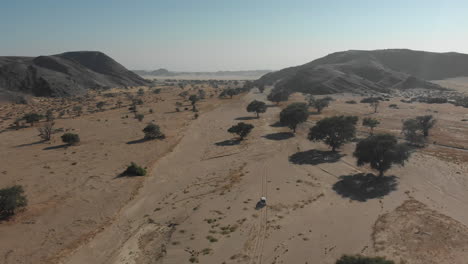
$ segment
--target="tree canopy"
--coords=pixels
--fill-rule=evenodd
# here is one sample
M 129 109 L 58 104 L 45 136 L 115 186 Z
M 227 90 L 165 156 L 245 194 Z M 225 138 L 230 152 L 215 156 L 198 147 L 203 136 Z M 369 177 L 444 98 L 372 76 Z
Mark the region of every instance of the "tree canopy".
M 272 102 L 275 102 L 277 105 L 279 102 L 286 101 L 289 99 L 289 93 L 285 91 L 279 91 L 273 92 L 273 91 L 268 95 L 267 99 Z
M 247 106 L 247 112 L 254 112 L 257 114 L 257 118 L 259 117 L 259 113 L 265 113 L 267 109 L 265 102 L 254 100 Z
M 149 123 L 143 130 L 144 134 L 145 134 L 144 138 L 148 140 L 156 139 L 160 138 L 164 138 L 165 136 L 161 131 L 159 126 L 153 123 Z
M 306 121 L 309 115 L 307 104 L 303 103 L 292 103 L 280 112 L 280 123 L 286 125 L 291 129 L 292 129 L 295 134 L 297 126 L 297 125 Z
M 228 131 L 230 133 L 237 134 L 240 138 L 240 140 L 243 140 L 251 131 L 254 127 L 253 125 L 242 122 L 239 122 L 239 123 L 229 128 Z
M 79 143 L 80 142 L 80 138 L 78 134 L 70 133 L 66 133 L 62 135 L 61 138 L 63 142 L 69 145 L 75 145 Z
M 391 168 L 392 164 L 397 164 L 403 166 L 405 162 L 409 158 L 410 154 L 408 147 L 403 144 L 399 144 L 395 136 L 388 134 L 377 134 L 360 141 L 356 146 L 353 156 L 357 158 L 357 165 L 362 166 L 365 164 L 370 164 L 371 168 L 376 170 L 379 172 L 379 176 L 383 176 L 384 172 Z
M 372 136 L 374 128 L 380 124 L 380 121 L 376 119 L 368 117 L 367 117 L 363 119 L 362 124 L 362 125 L 370 128 L 370 133 Z
M 356 124 L 359 118 L 355 116 L 334 116 L 332 117 L 325 118 L 317 122 L 315 126 L 311 128 L 308 135 L 308 139 L 312 141 L 322 141 L 331 147 L 333 152 L 334 151 L 345 143 L 350 141 L 355 138 L 356 130 Z
M 23 116 L 23 118 L 26 122 L 31 124 L 31 126 L 36 122 L 37 122 L 44 118 L 43 115 L 35 113 L 28 113 Z
M 196 95 L 190 95 L 189 98 L 190 103 L 191 101 L 192 106 L 192 110 L 195 111 L 196 107 L 196 102 L 199 101 L 199 97 Z
M 330 102 L 330 98 L 325 98 L 317 99 L 312 96 L 310 96 L 308 100 L 308 102 L 309 106 L 315 108 L 319 114 L 324 108 L 328 107 Z
M 27 200 L 23 193 L 24 193 L 22 186 L 16 185 L 11 187 L 0 189 L 0 219 L 9 217 L 14 214 L 17 209 L 27 206 Z
M 424 138 L 425 137 L 429 136 L 429 130 L 435 125 L 436 121 L 433 117 L 432 115 L 425 115 L 423 116 L 417 116 L 416 119 L 417 123 L 418 121 L 419 126 L 423 133 Z
M 421 128 L 419 122 L 415 119 L 408 119 L 403 121 L 402 133 L 407 141 L 415 145 L 419 145 L 424 143 L 424 139 Z

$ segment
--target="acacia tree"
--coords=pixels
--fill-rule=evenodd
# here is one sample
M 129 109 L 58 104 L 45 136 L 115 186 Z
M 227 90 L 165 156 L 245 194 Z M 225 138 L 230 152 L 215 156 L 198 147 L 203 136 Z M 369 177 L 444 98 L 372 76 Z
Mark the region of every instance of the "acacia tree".
M 260 101 L 254 100 L 247 106 L 247 112 L 255 112 L 257 116 L 258 119 L 259 117 L 259 113 L 265 113 L 267 108 L 265 103 Z
M 380 103 L 380 100 L 376 98 L 374 98 L 374 99 L 370 101 L 370 106 L 374 109 L 374 113 L 377 113 L 378 107 Z
M 164 138 L 165 136 L 161 131 L 159 126 L 153 123 L 149 123 L 143 130 L 144 134 L 145 134 L 144 139 L 149 140 Z
M 309 115 L 308 108 L 306 104 L 304 103 L 294 103 L 289 105 L 284 109 L 280 112 L 280 123 L 288 126 L 295 134 L 297 126 L 297 125 L 306 121 Z
M 268 100 L 276 103 L 277 104 L 279 104 L 279 102 L 286 101 L 289 99 L 289 93 L 288 93 L 285 91 L 280 91 L 274 92 L 272 91 L 268 96 L 267 98 Z
M 41 114 L 33 113 L 28 113 L 23 116 L 23 118 L 26 122 L 31 124 L 32 127 L 36 121 L 37 122 L 44 118 L 43 117 Z
M 331 117 L 325 118 L 317 122 L 315 126 L 311 128 L 308 135 L 308 139 L 312 141 L 322 141 L 331 147 L 333 152 L 335 152 L 337 148 L 341 147 L 345 143 L 350 141 L 355 138 L 356 130 L 356 124 L 359 118 L 355 116 L 335 116 Z
M 231 127 L 228 130 L 229 133 L 237 134 L 238 135 L 240 140 L 243 140 L 251 131 L 254 127 L 253 125 L 242 122 L 239 122 L 238 124 Z
M 374 128 L 380 124 L 380 123 L 381 122 L 376 119 L 368 117 L 367 117 L 363 119 L 362 124 L 362 125 L 370 128 L 370 135 L 373 135 L 374 129 Z
M 426 115 L 422 116 L 417 116 L 416 119 L 417 123 L 418 121 L 419 126 L 423 133 L 423 136 L 426 137 L 429 135 L 429 130 L 435 125 L 436 121 L 436 119 L 434 119 L 432 115 Z
M 189 100 L 191 102 L 192 106 L 192 110 L 195 111 L 196 111 L 196 102 L 199 101 L 199 97 L 196 95 L 190 95 Z
M 265 85 L 262 84 L 258 86 L 258 88 L 261 94 L 262 93 L 263 93 L 265 89 Z
M 408 119 L 403 121 L 402 133 L 407 141 L 411 143 L 411 144 L 418 145 L 422 144 L 424 141 L 424 137 L 422 133 L 420 124 L 419 123 L 416 119 Z
M 370 164 L 371 168 L 377 170 L 380 177 L 384 175 L 384 172 L 391 168 L 393 164 L 404 166 L 405 161 L 409 159 L 410 153 L 408 147 L 403 144 L 399 144 L 395 136 L 388 134 L 377 134 L 360 141 L 356 146 L 353 156 L 357 158 L 357 165 L 362 166 L 366 164 Z
M 53 121 L 55 117 L 54 116 L 53 111 L 50 109 L 49 108 L 46 112 L 45 117 L 47 122 L 49 122 Z
M 233 96 L 237 94 L 237 91 L 236 90 L 232 88 L 229 88 L 225 90 L 227 95 L 232 99 Z
M 39 136 L 39 137 L 45 141 L 50 141 L 51 137 L 53 133 L 53 130 L 54 122 L 48 122 L 42 127 L 38 128 Z
M 0 220 L 14 215 L 15 211 L 20 208 L 27 206 L 27 199 L 24 193 L 23 187 L 19 185 L 16 185 L 11 187 L 0 189 Z
M 308 100 L 308 102 L 309 106 L 315 108 L 320 115 L 321 112 L 324 108 L 329 106 L 330 100 L 329 98 L 316 99 L 312 96 L 310 96 Z

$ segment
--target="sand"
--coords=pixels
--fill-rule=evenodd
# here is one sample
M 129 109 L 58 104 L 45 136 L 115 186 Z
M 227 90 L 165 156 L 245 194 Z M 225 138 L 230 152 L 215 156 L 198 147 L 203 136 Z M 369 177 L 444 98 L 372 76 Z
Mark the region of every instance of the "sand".
M 21 221 L 34 210 L 29 208 L 12 222 L 0 224 L 0 254 L 6 263 L 136 263 L 332 263 L 343 254 L 381 255 L 404 263 L 419 263 L 427 251 L 446 244 L 447 238 L 439 235 L 445 231 L 458 232 L 457 241 L 437 252 L 438 259 L 425 259 L 426 263 L 462 263 L 468 255 L 466 240 L 468 236 L 468 181 L 467 124 L 462 121 L 467 109 L 451 105 L 403 104 L 396 98 L 382 104 L 375 115 L 366 104 L 349 105 L 345 103 L 351 96 L 340 96 L 320 115 L 312 115 L 307 123 L 300 126 L 296 135 L 291 136 L 287 128 L 271 126 L 277 121 L 279 112 L 286 104 L 271 107 L 257 119 L 244 108 L 253 99 L 266 100 L 266 95 L 254 91 L 231 99 L 219 100 L 183 129 L 172 123 L 163 126 L 173 137 L 163 141 L 138 144 L 135 149 L 121 149 L 126 140 L 138 138 L 139 128 L 117 140 L 123 129 L 115 129 L 115 134 L 101 148 L 96 140 L 78 147 L 60 151 L 54 159 L 76 155 L 83 156 L 80 165 L 89 154 L 83 149 L 93 142 L 97 149 L 113 157 L 123 155 L 121 160 L 112 158 L 101 165 L 106 167 L 99 173 L 90 163 L 86 168 L 102 178 L 98 180 L 86 180 L 74 171 L 69 172 L 74 181 L 83 181 L 82 187 L 70 194 L 77 203 L 70 204 L 61 198 L 47 210 L 39 210 L 29 218 L 32 223 Z M 343 113 L 378 117 L 383 124 L 376 131 L 398 134 L 402 119 L 431 112 L 438 119 L 427 148 L 415 152 L 405 167 L 394 167 L 386 173 L 388 180 L 378 195 L 359 196 L 339 187 L 343 176 L 372 172 L 366 167 L 356 167 L 353 155 L 354 143 L 347 144 L 340 151 L 341 159 L 315 163 L 303 156 L 312 150 L 329 151 L 325 145 L 307 141 L 306 136 L 309 127 L 322 117 Z M 113 178 L 122 168 L 129 155 L 133 160 L 153 164 L 149 175 L 139 179 Z M 233 137 L 225 130 L 241 120 L 255 125 L 253 132 L 240 144 L 225 144 Z M 97 212 L 113 216 L 100 227 L 84 221 L 96 217 Z M 417 210 L 435 219 L 427 225 L 434 230 L 406 231 L 428 223 L 421 220 Z M 157 122 L 181 122 L 178 116 L 157 111 Z M 13 133 L 35 133 L 30 130 L 7 132 L 8 149 L 24 140 L 20 138 L 15 142 Z M 86 239 L 82 239 L 68 230 L 70 223 L 80 223 Z M 55 175 L 54 188 L 63 193 L 64 179 Z M 137 153 L 145 148 L 161 151 L 138 159 Z M 256 210 L 257 201 L 263 196 L 267 197 L 267 206 Z M 34 187 L 35 180 L 31 179 L 26 192 L 44 193 Z M 42 153 L 43 146 L 33 145 L 30 153 Z M 106 138 L 97 131 L 89 134 L 86 138 Z M 94 203 L 102 207 L 85 212 L 81 210 Z M 409 205 L 413 206 L 413 214 L 400 214 Z M 44 245 L 32 233 L 41 231 Z M 388 104 L 397 102 L 401 109 L 389 109 Z M 365 136 L 368 130 L 359 126 L 359 136 Z M 58 209 L 62 204 L 70 209 L 60 214 Z M 289 102 L 303 100 L 302 96 L 294 95 Z M 72 247 L 57 246 L 67 240 Z M 134 196 L 121 191 L 137 190 Z M 62 174 L 70 168 L 63 163 Z M 129 183 L 142 187 L 129 189 Z M 83 199 L 88 200 L 88 206 L 81 205 Z M 429 238 L 420 240 L 421 232 Z M 20 168 L 19 161 L 10 166 Z

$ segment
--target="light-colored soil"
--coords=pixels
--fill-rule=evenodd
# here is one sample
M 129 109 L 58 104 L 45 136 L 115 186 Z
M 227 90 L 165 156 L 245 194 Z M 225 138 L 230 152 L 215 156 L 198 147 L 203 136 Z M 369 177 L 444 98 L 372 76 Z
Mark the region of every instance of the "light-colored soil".
M 437 245 L 442 246 L 439 264 L 454 263 L 452 256 L 468 258 L 468 252 L 458 250 L 466 245 L 468 218 L 468 151 L 467 124 L 461 121 L 467 113 L 465 108 L 449 105 L 403 104 L 397 99 L 382 103 L 377 114 L 372 114 L 367 104 L 350 105 L 345 103 L 351 96 L 338 97 L 322 115 L 312 115 L 307 123 L 301 125 L 294 137 L 275 133 L 288 132 L 287 128 L 270 126 L 277 121 L 281 107 L 272 106 L 258 119 L 241 118 L 255 116 L 245 111 L 246 105 L 253 99 L 266 100 L 266 96 L 254 90 L 244 96 L 223 100 L 220 105 L 204 112 L 184 129 L 177 129 L 175 124 L 162 125 L 169 135 L 180 135 L 178 144 L 170 145 L 171 140 L 137 144 L 136 149 L 120 149 L 126 140 L 137 139 L 140 129 L 131 129 L 136 134 L 120 135 L 124 128 L 115 130 L 116 136 L 98 148 L 114 158 L 119 149 L 122 155 L 140 162 L 136 153 L 142 148 L 157 149 L 167 145 L 166 150 L 176 145 L 167 155 L 144 155 L 148 163 L 155 161 L 150 174 L 144 178 L 132 179 L 125 178 L 113 179 L 117 173 L 123 170 L 125 161 L 102 163 L 107 168 L 96 174 L 102 178 L 86 182 L 76 193 L 92 193 L 92 185 L 95 189 L 94 196 L 72 194 L 80 203 L 84 199 L 101 207 L 88 215 L 77 207 L 70 207 L 70 214 L 82 219 L 92 218 L 96 212 L 112 211 L 114 215 L 101 230 L 90 225 L 89 232 L 93 234 L 78 246 L 64 251 L 52 246 L 67 239 L 66 227 L 57 232 L 54 225 L 62 226 L 73 217 L 54 218 L 54 211 L 67 199 L 61 199 L 48 210 L 38 212 L 27 225 L 18 219 L 26 218 L 33 209 L 29 208 L 12 223 L 0 224 L 0 254 L 7 263 L 48 263 L 36 251 L 47 251 L 55 257 L 52 262 L 73 264 L 90 263 L 251 263 L 332 263 L 343 254 L 383 255 L 398 260 L 405 258 L 406 263 L 421 263 L 415 261 Z M 377 131 L 399 134 L 402 119 L 430 113 L 438 119 L 426 149 L 416 151 L 404 168 L 396 167 L 388 171 L 386 175 L 395 175 L 396 188 L 380 198 L 357 200 L 349 199 L 345 192 L 335 191 L 341 176 L 371 171 L 366 167 L 356 167 L 353 155 L 354 143 L 347 144 L 341 149 L 342 159 L 314 165 L 293 163 L 288 160 L 295 154 L 311 150 L 329 150 L 324 144 L 310 142 L 305 138 L 309 127 L 324 116 L 339 114 L 352 114 L 377 117 L 382 123 Z M 415 228 L 425 223 L 417 212 L 443 219 L 444 224 L 457 223 L 457 247 L 442 247 L 447 241 L 445 236 L 432 236 L 430 245 L 419 239 L 420 234 L 406 232 L 408 227 Z M 246 140 L 236 146 L 221 143 L 233 137 L 225 131 L 239 118 L 256 126 Z M 111 203 L 129 196 L 119 190 L 131 183 L 142 185 L 135 196 L 120 210 Z M 92 144 L 83 142 L 82 146 L 58 151 L 61 159 L 84 155 L 85 146 Z M 154 111 L 162 115 L 155 117 L 156 123 L 181 122 L 178 114 L 166 114 L 162 111 Z M 48 234 L 43 245 L 27 241 L 34 229 Z M 404 247 L 410 249 L 419 245 L 423 248 L 410 251 L 414 255 L 397 254 L 392 250 Z M 401 208 L 407 208 L 409 200 L 413 201 L 411 209 L 417 213 L 400 215 Z M 267 206 L 260 209 L 254 208 L 261 196 L 267 197 Z M 33 145 L 30 153 L 43 154 L 42 146 Z M 67 186 L 62 177 L 57 177 L 53 186 Z M 26 188 L 27 193 L 38 192 L 31 181 Z M 56 222 L 40 223 L 45 214 Z M 387 226 L 382 219 L 392 219 L 397 225 Z M 391 234 L 395 234 L 384 244 L 378 240 Z M 412 239 L 411 246 L 398 237 L 398 232 L 406 239 Z M 389 103 L 397 103 L 401 109 L 388 109 Z M 367 130 L 359 126 L 359 136 L 366 136 Z M 86 180 L 70 171 L 75 181 Z M 301 95 L 291 97 L 291 102 L 303 100 Z M 12 136 L 8 139 L 9 149 L 19 143 L 10 143 Z M 94 171 L 96 167 L 88 164 L 87 171 Z M 70 166 L 61 165 L 65 174 Z M 438 222 L 427 226 L 441 227 Z
M 453 89 L 459 92 L 463 93 L 468 94 L 468 77 L 459 77 L 455 78 L 449 78 L 449 79 L 433 81 L 433 82 L 441 85 L 448 88 Z
M 182 137 L 185 131 L 194 118 L 194 113 L 190 111 L 175 112 L 175 101 L 182 102 L 181 98 L 177 96 L 179 89 L 166 88 L 158 95 L 148 92 L 142 99 L 146 102 L 137 109 L 146 116 L 141 123 L 135 119 L 133 114 L 128 111 L 129 100 L 120 92 L 116 98 L 93 98 L 88 107 L 94 106 L 96 101 L 104 100 L 107 104 L 105 111 L 73 117 L 69 116 L 54 121 L 56 130 L 61 128 L 65 131 L 55 134 L 50 143 L 41 142 L 37 130 L 44 122 L 18 130 L 7 130 L 0 134 L 0 150 L 1 170 L 0 189 L 17 184 L 23 186 L 29 202 L 27 209 L 9 221 L 0 224 L 0 247 L 1 263 L 52 263 L 64 254 L 90 239 L 113 221 L 120 208 L 133 198 L 145 180 L 143 177 L 117 177 L 131 162 L 135 162 L 151 171 L 154 161 L 172 150 Z M 35 111 L 44 113 L 46 108 L 56 109 L 61 106 L 54 100 L 43 99 L 32 106 L 20 105 L 4 105 L 2 109 L 8 109 L 12 116 L 21 116 L 23 112 Z M 159 125 L 167 137 L 163 140 L 141 142 L 143 135 L 142 130 L 149 121 Z M 64 147 L 59 137 L 66 131 L 80 134 L 81 142 L 78 146 Z M 221 101 L 217 99 L 208 99 L 199 103 L 200 114 L 213 108 Z M 124 102 L 125 107 L 112 109 L 118 99 Z M 185 107 L 191 109 L 190 102 L 183 102 Z M 11 123 L 10 119 L 3 123 L 4 127 Z
M 411 199 L 406 201 L 392 212 L 380 216 L 375 225 L 373 237 L 375 249 L 381 254 L 391 255 L 394 259 L 398 259 L 406 261 L 406 263 L 430 264 L 445 263 L 464 263 L 468 255 L 467 251 L 468 237 L 468 227 L 453 219 L 428 208 L 423 204 L 415 200 Z

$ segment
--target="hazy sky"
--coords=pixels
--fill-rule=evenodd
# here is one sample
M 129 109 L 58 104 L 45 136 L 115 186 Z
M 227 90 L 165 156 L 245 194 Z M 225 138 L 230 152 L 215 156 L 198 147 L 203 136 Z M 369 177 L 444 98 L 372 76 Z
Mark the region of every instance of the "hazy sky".
M 332 52 L 353 49 L 405 48 L 443 52 L 450 51 L 468 53 L 468 0 L 325 0 L 321 1 L 305 0 L 228 0 L 171 0 L 165 1 L 147 0 L 0 0 L 0 55 L 26 55 L 30 56 L 45 55 L 78 50 L 98 50 L 104 52 L 130 69 L 153 69 L 164 67 L 173 70 L 208 71 L 217 70 L 278 69 L 289 66 L 302 64 Z

